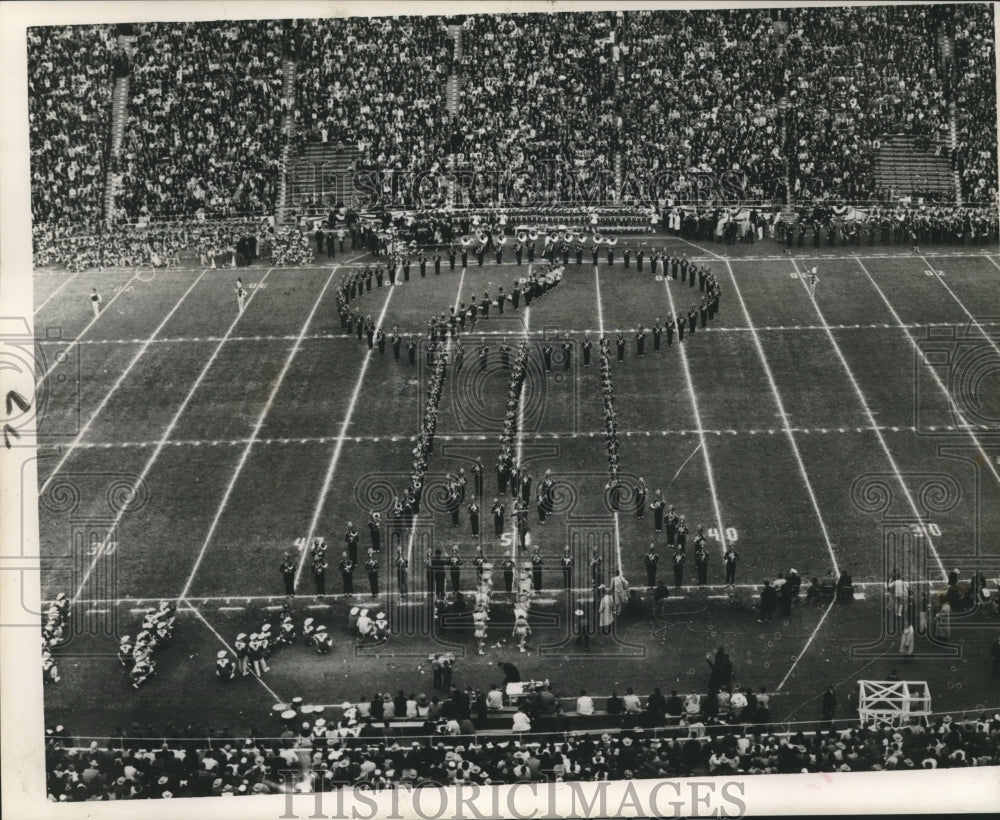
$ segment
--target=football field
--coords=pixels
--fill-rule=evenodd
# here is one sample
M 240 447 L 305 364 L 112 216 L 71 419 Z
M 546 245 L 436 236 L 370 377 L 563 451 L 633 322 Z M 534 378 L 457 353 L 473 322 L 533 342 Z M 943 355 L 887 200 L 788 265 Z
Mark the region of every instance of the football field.
M 526 275 L 507 248 L 504 264 L 443 271 L 365 293 L 355 303 L 390 335 L 395 326 L 405 338 L 399 361 L 340 328 L 336 288 L 349 269 L 375 259 L 350 254 L 302 268 L 38 271 L 34 277 L 38 360 L 38 478 L 43 600 L 64 592 L 74 600 L 73 623 L 89 627 L 58 651 L 62 683 L 46 688 L 47 719 L 80 734 L 110 734 L 133 721 L 224 726 L 238 732 L 263 727 L 275 702 L 337 703 L 379 690 L 429 691 L 426 657 L 446 639 L 431 637 L 423 564 L 426 547 L 460 548 L 464 589 L 473 590 L 475 547 L 497 564 L 512 541 L 510 516 L 498 539 L 488 511 L 498 493 L 494 472 L 509 381 L 496 346 L 528 339 L 530 348 L 518 450 L 537 481 L 549 469 L 556 484 L 556 507 L 542 526 L 531 503 L 530 538 L 545 560 L 529 652 L 520 656 L 498 622 L 481 656 L 470 638 L 450 637 L 459 685 L 489 686 L 498 660 L 513 660 L 527 677 L 549 678 L 563 695 L 608 694 L 614 689 L 705 691 L 705 652 L 726 646 L 741 683 L 780 692 L 771 703 L 775 721 L 817 719 L 822 689 L 890 673 L 930 682 L 935 710 L 1000 706 L 987 649 L 1000 624 L 977 613 L 953 618 L 950 642 L 918 637 L 915 657 L 901 659 L 882 596 L 888 572 L 901 560 L 909 578 L 943 590 L 949 570 L 1000 577 L 1000 255 L 978 248 L 938 247 L 921 256 L 890 247 L 799 249 L 787 257 L 776 244 L 698 246 L 678 238 L 655 237 L 655 246 L 710 266 L 723 291 L 719 314 L 707 327 L 653 350 L 652 324 L 701 300 L 698 286 L 622 266 L 621 251 L 651 238 L 621 239 L 613 267 L 571 261 L 560 284 L 525 309 L 492 310 L 463 333 L 464 363 L 448 368 L 421 512 L 413 532 L 387 531 L 381 555 L 381 593 L 371 596 L 364 572 L 355 572 L 355 597 L 344 598 L 337 566 L 348 521 L 357 525 L 365 549 L 369 511 L 386 512 L 408 483 L 430 373 L 423 354 L 428 318 Z M 692 528 L 704 526 L 711 555 L 707 587 L 698 589 L 691 559 L 665 613 L 623 617 L 614 636 L 597 636 L 588 654 L 567 638 L 570 614 L 589 592 L 591 547 L 640 590 L 647 585 L 643 557 L 652 542 L 660 557 L 658 577 L 675 587 L 666 538 L 623 497 L 610 491 L 596 340 L 608 334 L 623 480 L 659 489 Z M 269 673 L 222 686 L 213 677 L 214 654 L 273 616 L 284 600 L 279 564 L 286 550 L 298 566 L 295 614 L 325 621 L 336 635 L 333 653 L 320 657 L 302 644 L 277 650 Z M 850 571 L 857 589 L 853 605 L 796 606 L 791 617 L 760 625 L 754 608 L 760 583 L 792 568 L 808 579 Z M 136 633 L 142 607 L 178 601 L 176 637 L 158 657 L 157 674 L 139 692 L 129 688 L 115 656 L 116 635 Z M 482 528 L 474 538 L 464 509 L 454 529 L 442 496 L 446 473 L 470 472 L 477 456 L 486 465 Z M 347 630 L 347 609 L 360 603 L 386 610 L 396 634 L 385 647 L 355 649 Z M 325 595 L 317 599 L 306 544 L 318 536 L 331 545 Z M 734 598 L 723 587 L 722 554 L 728 539 L 740 553 Z M 396 590 L 396 548 L 410 559 L 410 592 Z M 575 560 L 570 590 L 564 590 L 558 559 L 568 544 Z M 251 295 L 241 314 L 232 291 L 238 274 Z M 588 333 L 595 345 L 592 363 L 585 367 L 579 346 Z M 414 365 L 407 360 L 406 336 L 422 341 Z M 557 351 L 549 372 L 540 353 L 546 342 Z M 94 287 L 104 299 L 95 319 L 88 297 Z M 623 362 L 614 353 L 619 330 L 628 342 Z M 645 355 L 637 356 L 635 333 L 646 328 Z M 814 266 L 819 280 L 812 295 L 807 275 Z

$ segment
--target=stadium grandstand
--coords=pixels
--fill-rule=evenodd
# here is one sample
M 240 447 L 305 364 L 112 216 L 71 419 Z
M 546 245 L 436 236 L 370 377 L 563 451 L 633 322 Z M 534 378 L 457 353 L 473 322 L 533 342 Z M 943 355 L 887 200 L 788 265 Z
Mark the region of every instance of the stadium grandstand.
M 51 554 L 42 579 L 48 800 L 68 802 L 323 791 L 346 786 L 451 785 L 1000 766 L 1000 573 L 995 542 L 997 473 L 986 453 L 1000 413 L 989 393 L 996 370 L 948 371 L 966 345 L 997 355 L 998 181 L 994 6 L 911 4 L 144 23 L 30 28 L 27 39 L 32 235 L 45 416 L 39 424 L 39 506 L 43 551 L 73 543 L 73 575 Z M 859 681 L 882 684 L 892 716 L 868 719 Z M 110 474 L 125 482 L 88 499 L 88 480 Z M 947 329 L 955 360 L 926 354 Z

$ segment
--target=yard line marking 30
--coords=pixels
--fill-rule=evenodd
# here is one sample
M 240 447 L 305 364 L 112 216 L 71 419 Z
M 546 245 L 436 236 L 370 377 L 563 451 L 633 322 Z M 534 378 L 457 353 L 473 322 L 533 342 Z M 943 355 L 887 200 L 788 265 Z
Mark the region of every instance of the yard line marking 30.
M 328 465 L 301 553 L 295 577 L 295 584 L 297 585 L 304 567 L 306 557 L 309 553 L 309 547 L 316 531 L 344 444 L 347 439 L 347 431 L 351 423 L 368 369 L 373 357 L 376 353 L 374 348 L 366 352 L 362 365 L 349 401 L 348 407 Z M 388 290 L 375 326 L 382 327 L 392 297 L 397 288 L 391 285 Z
M 990 456 L 986 453 L 973 430 L 973 425 L 968 422 L 958 405 L 955 399 L 942 381 L 935 369 L 928 360 L 926 354 L 903 323 L 899 315 L 883 291 L 877 284 L 860 258 L 857 262 L 904 333 L 913 348 L 917 352 L 940 391 L 948 402 L 951 409 L 959 423 L 958 428 L 966 433 L 996 480 L 1000 483 L 1000 476 Z M 987 335 L 987 340 L 996 348 L 995 344 Z M 937 275 L 938 280 L 947 288 L 943 280 Z M 967 314 L 971 316 L 966 309 Z
M 116 531 L 137 493 L 139 487 L 149 474 L 168 441 L 173 431 L 201 383 L 214 363 L 226 342 L 226 339 L 246 312 L 245 308 L 243 312 L 237 312 L 225 334 L 203 367 L 146 463 L 128 497 L 120 507 L 113 521 L 82 578 L 70 602 L 74 604 L 80 596 L 98 562 L 104 559 L 109 540 Z M 254 288 L 250 293 L 245 304 L 247 308 L 257 294 L 261 292 L 261 288 Z M 259 281 L 264 282 L 275 268 L 269 268 Z
M 718 537 L 723 555 L 725 552 L 725 530 L 711 462 L 706 441 L 698 403 L 684 342 L 679 342 L 678 346 L 695 423 L 698 430 L 704 464 L 715 515 Z M 677 314 L 668 278 L 664 276 L 663 283 L 670 305 L 671 316 Z
M 302 326 L 301 331 L 286 359 L 260 412 L 258 418 L 234 471 L 227 485 L 191 571 L 180 593 L 181 599 L 185 598 L 188 593 L 238 480 L 247 461 L 257 437 L 274 402 L 293 361 L 301 346 L 303 337 L 308 329 L 337 271 L 335 266 L 328 276 Z
M 805 290 L 808 298 L 822 323 L 826 326 L 828 338 L 850 381 L 864 412 L 873 428 L 877 427 L 877 423 L 857 380 L 833 333 L 829 328 L 818 302 L 809 293 L 809 286 L 793 258 L 792 263 L 798 275 L 797 279 Z M 907 486 L 896 461 L 891 452 L 880 430 L 874 428 L 874 432 L 915 518 L 923 523 L 923 518 Z M 947 573 L 933 543 L 932 537 L 925 527 L 927 544 L 940 570 L 942 577 L 947 578 Z
M 88 322 L 75 339 L 56 356 L 54 362 L 36 382 L 36 392 L 60 364 L 64 362 L 68 353 L 79 344 L 82 338 L 94 325 L 98 320 L 106 314 L 108 309 L 121 295 L 127 291 L 129 286 L 136 281 L 139 275 L 138 270 L 104 305 L 94 317 Z
M 83 426 L 74 439 L 67 447 L 61 458 L 40 487 L 38 494 L 43 495 L 56 475 L 79 445 L 93 423 L 153 341 L 168 322 L 195 287 L 205 276 L 206 270 L 203 270 L 199 276 L 194 280 L 177 302 L 135 354 Z

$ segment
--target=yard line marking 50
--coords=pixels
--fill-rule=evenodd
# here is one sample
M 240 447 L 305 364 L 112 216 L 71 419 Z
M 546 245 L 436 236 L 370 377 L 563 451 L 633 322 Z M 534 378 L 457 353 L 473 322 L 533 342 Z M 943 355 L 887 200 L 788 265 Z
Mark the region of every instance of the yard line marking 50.
M 792 263 L 799 275 L 798 280 L 806 291 L 808 299 L 826 329 L 828 338 L 849 380 L 883 450 L 891 468 L 916 519 L 923 522 L 923 518 L 903 478 L 900 470 L 880 430 L 876 429 L 877 423 L 865 397 L 845 357 L 816 300 L 809 295 L 809 287 L 793 258 Z M 926 536 L 928 546 L 935 559 L 943 578 L 947 578 L 947 573 L 933 543 L 929 531 Z
M 246 311 L 236 313 L 224 336 L 217 345 L 211 356 L 206 362 L 143 468 L 129 496 L 119 509 L 113 521 L 78 586 L 71 600 L 72 604 L 79 598 L 98 562 L 104 558 L 108 543 L 134 499 L 139 487 L 149 474 L 177 424 L 193 397 L 198 388 L 217 358 L 232 331 Z M 261 290 L 258 288 L 251 291 L 245 304 L 247 307 Z M 274 268 L 269 268 L 259 282 L 266 280 Z
M 207 270 L 203 270 L 199 276 L 191 284 L 169 312 L 135 354 L 83 426 L 74 439 L 67 447 L 61 458 L 40 487 L 38 494 L 43 495 L 56 475 L 79 445 L 93 423 L 153 341 L 199 282 L 203 279 Z
M 301 331 L 286 359 L 262 408 L 254 427 L 222 497 L 191 571 L 180 594 L 182 600 L 187 595 L 233 491 L 252 450 L 254 444 L 295 357 L 301 346 L 302 340 L 312 321 L 337 271 L 335 265 L 324 283 L 307 317 L 302 326 Z

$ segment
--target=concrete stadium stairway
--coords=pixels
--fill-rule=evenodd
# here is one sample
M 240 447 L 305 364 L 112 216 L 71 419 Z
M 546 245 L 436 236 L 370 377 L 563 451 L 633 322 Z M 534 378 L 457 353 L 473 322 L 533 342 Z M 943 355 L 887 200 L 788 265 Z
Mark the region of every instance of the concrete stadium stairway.
M 281 171 L 281 182 L 276 209 L 276 219 L 279 224 L 284 224 L 287 217 L 288 187 L 287 180 L 291 143 L 295 130 L 294 114 L 295 106 L 295 94 L 297 70 L 297 62 L 287 58 L 283 62 L 283 81 L 281 102 L 283 111 L 282 132 L 284 139 L 280 161 Z
M 916 191 L 934 191 L 952 196 L 955 191 L 951 163 L 945 152 L 936 153 L 934 149 L 918 147 L 912 137 L 902 135 L 888 136 L 883 142 L 875 161 L 874 171 L 877 184 L 883 189 L 892 191 L 894 195 L 906 195 Z
M 453 39 L 453 58 L 450 71 L 446 83 L 446 108 L 453 120 L 459 116 L 461 105 L 461 75 L 459 69 L 464 52 L 464 30 L 462 26 L 457 24 L 449 24 L 447 28 L 449 37 Z M 453 172 L 449 175 L 446 197 L 446 206 L 454 207 L 456 199 L 456 186 Z M 455 166 L 454 154 L 449 154 L 446 160 L 446 166 L 449 171 L 454 172 Z
M 110 134 L 109 161 L 106 173 L 104 192 L 104 219 L 107 225 L 113 220 L 116 197 L 121 185 L 122 175 L 115 170 L 117 164 L 115 160 L 120 155 L 130 98 L 130 76 L 115 78 L 115 84 L 112 94 L 112 104 Z M 135 35 L 120 35 L 117 39 L 117 46 L 132 58 L 135 51 Z

